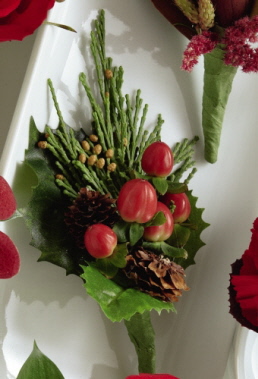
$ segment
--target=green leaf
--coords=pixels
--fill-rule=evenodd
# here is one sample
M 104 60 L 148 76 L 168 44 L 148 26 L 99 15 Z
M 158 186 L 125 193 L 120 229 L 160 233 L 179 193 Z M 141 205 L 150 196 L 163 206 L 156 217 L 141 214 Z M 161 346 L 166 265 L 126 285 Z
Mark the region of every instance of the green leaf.
M 95 263 L 91 263 L 91 265 L 95 267 L 104 275 L 108 278 L 113 278 L 118 272 L 118 267 L 114 266 L 114 265 L 108 258 L 105 258 L 101 259 L 97 259 Z
M 136 244 L 143 235 L 144 231 L 144 226 L 135 222 L 130 224 L 129 237 L 130 243 L 133 247 Z
M 186 192 L 188 189 L 187 184 L 183 183 L 177 183 L 168 180 L 167 183 L 168 185 L 167 192 L 175 194 L 180 193 Z
M 36 342 L 34 342 L 34 346 L 32 352 L 22 367 L 16 379 L 48 379 L 52 378 L 57 379 L 64 379 L 64 377 L 56 365 L 45 355 L 41 352 L 37 346 Z
M 231 90 L 234 77 L 238 68 L 224 63 L 224 50 L 218 45 L 213 51 L 204 55 L 204 87 L 203 91 L 202 124 L 204 134 L 205 148 L 205 159 L 209 162 L 214 164 L 217 160 L 218 152 L 225 110 Z
M 156 213 L 152 219 L 148 222 L 144 224 L 145 227 L 150 226 L 158 226 L 164 224 L 166 222 L 166 218 L 163 212 L 161 211 L 160 211 Z
M 167 243 L 163 241 L 161 242 L 143 242 L 143 247 L 152 251 L 155 251 L 170 258 L 170 259 L 177 258 L 187 258 L 187 252 L 185 249 L 179 248 L 172 246 Z
M 130 223 L 128 223 L 124 221 L 119 221 L 113 226 L 113 230 L 117 236 L 118 240 L 118 242 L 123 243 L 127 242 L 129 239 L 129 235 Z
M 78 274 L 79 267 L 73 257 L 76 256 L 76 249 L 72 243 L 70 236 L 67 233 L 64 221 L 64 213 L 69 203 L 67 199 L 62 195 L 60 189 L 55 185 L 54 172 L 52 169 L 52 165 L 47 156 L 41 149 L 35 147 L 36 143 L 40 140 L 41 133 L 37 129 L 33 119 L 31 117 L 30 126 L 29 146 L 25 154 L 25 162 L 33 170 L 37 177 L 38 181 L 38 185 L 34 187 L 30 201 L 25 209 L 20 209 L 26 224 L 31 233 L 32 239 L 30 244 L 41 251 L 39 261 L 47 261 L 66 269 L 67 274 L 74 273 Z
M 150 312 L 145 312 L 142 314 L 137 313 L 133 315 L 129 321 L 126 320 L 124 321 L 131 341 L 134 345 L 138 358 L 138 369 L 139 373 L 155 373 L 156 354 L 155 349 L 155 333 L 151 321 Z
M 124 319 L 129 320 L 134 314 L 138 313 L 142 314 L 143 312 L 152 310 L 153 309 L 160 313 L 163 309 L 169 311 L 175 311 L 175 306 L 171 303 L 167 303 L 152 297 L 133 288 L 124 288 L 120 286 L 113 281 L 105 277 L 95 268 L 91 266 L 87 267 L 83 266 L 84 273 L 80 276 L 85 280 L 85 287 L 88 294 L 98 302 L 105 315 L 113 322 L 119 322 Z
M 168 244 L 181 248 L 184 247 L 188 240 L 191 234 L 191 232 L 190 228 L 187 227 L 180 224 L 175 224 L 174 227 L 172 235 L 171 235 L 167 241 Z
M 123 268 L 127 265 L 126 256 L 128 254 L 127 243 L 122 243 L 124 244 L 118 244 L 114 250 L 113 254 L 109 257 L 105 258 L 108 260 L 115 266 L 119 268 Z
M 167 192 L 168 186 L 167 180 L 165 178 L 153 177 L 152 180 L 151 179 L 153 185 L 159 194 L 163 195 Z
M 191 207 L 191 213 L 189 217 L 189 223 L 194 225 L 197 227 L 191 230 L 190 236 L 187 242 L 184 247 L 188 254 L 188 259 L 178 259 L 176 262 L 181 265 L 185 268 L 195 263 L 194 257 L 201 247 L 205 245 L 201 238 L 201 233 L 210 225 L 202 219 L 202 215 L 204 210 L 203 208 L 198 208 L 196 205 L 198 198 L 192 195 L 192 191 L 189 191 L 186 193 L 190 201 Z

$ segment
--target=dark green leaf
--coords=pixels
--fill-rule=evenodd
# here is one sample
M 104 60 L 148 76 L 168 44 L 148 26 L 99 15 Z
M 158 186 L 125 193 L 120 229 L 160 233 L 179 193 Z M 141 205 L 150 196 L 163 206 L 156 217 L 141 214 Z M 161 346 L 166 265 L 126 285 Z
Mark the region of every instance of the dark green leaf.
M 197 208 L 196 204 L 198 199 L 192 195 L 192 191 L 189 191 L 186 193 L 189 198 L 191 205 L 191 213 L 189 217 L 189 223 L 197 226 L 195 229 L 191 229 L 191 233 L 189 238 L 187 242 L 184 247 L 188 254 L 188 258 L 184 260 L 185 259 L 178 259 L 177 262 L 185 268 L 195 263 L 194 257 L 201 247 L 205 245 L 201 238 L 201 233 L 210 225 L 204 221 L 203 222 L 202 216 L 204 209 L 202 208 Z
M 40 351 L 35 342 L 34 341 L 34 346 L 32 352 L 22 367 L 16 379 L 51 379 L 49 378 L 58 379 L 64 379 L 64 377 L 56 365 L 46 356 Z
M 144 231 L 144 226 L 140 224 L 136 223 L 131 223 L 130 226 L 129 235 L 130 243 L 133 247 L 136 244 L 143 235 Z
M 187 185 L 184 183 L 176 183 L 171 181 L 167 181 L 168 185 L 168 187 L 167 192 L 175 194 L 180 193 L 186 192 L 188 189 Z
M 143 247 L 150 250 L 166 256 L 172 259 L 175 258 L 187 258 L 187 252 L 185 249 L 179 248 L 172 246 L 167 243 L 163 241 L 161 242 L 143 242 Z
M 125 267 L 127 262 L 125 257 L 128 253 L 127 244 L 125 243 L 121 244 L 118 244 L 115 249 L 113 253 L 110 257 L 106 258 L 108 260 L 115 266 L 119 268 L 123 268 Z
M 175 246 L 180 248 L 184 247 L 190 237 L 191 231 L 188 227 L 180 225 L 181 224 L 175 224 L 174 227 L 172 235 L 171 235 L 167 241 L 167 243 L 173 246 Z
M 161 211 L 157 212 L 154 216 L 153 219 L 143 225 L 146 227 L 149 226 L 158 226 L 164 224 L 166 222 L 166 218 L 163 212 Z
M 108 258 L 104 258 L 102 259 L 97 259 L 95 263 L 96 264 L 91 264 L 95 267 L 104 275 L 108 278 L 112 278 L 116 275 L 118 271 L 118 267 L 114 266 L 114 265 Z
M 83 267 L 84 272 L 81 276 L 85 281 L 85 286 L 87 293 L 97 301 L 105 314 L 111 321 L 115 322 L 115 321 L 119 322 L 124 319 L 129 320 L 134 314 L 139 313 L 141 314 L 146 311 L 155 310 L 159 313 L 163 310 L 175 311 L 174 305 L 171 303 L 167 303 L 154 298 L 149 295 L 132 288 L 128 288 L 126 289 L 120 286 L 113 281 L 105 277 L 94 267 L 89 266 L 87 267 Z
M 129 239 L 129 235 L 130 223 L 128 223 L 124 221 L 119 221 L 114 225 L 112 229 L 116 233 L 118 240 L 118 242 L 123 243 L 127 242 Z
M 151 179 L 153 185 L 159 194 L 163 195 L 167 192 L 168 186 L 167 180 L 165 178 L 153 177 L 152 180 Z
M 47 261 L 57 265 L 66 269 L 67 273 L 78 273 L 79 269 L 73 257 L 73 250 L 76 250 L 73 245 L 70 237 L 67 233 L 64 221 L 64 213 L 68 205 L 68 201 L 62 195 L 55 183 L 54 174 L 51 168 L 51 163 L 48 158 L 41 149 L 35 147 L 36 143 L 40 140 L 41 133 L 37 129 L 33 119 L 31 117 L 30 126 L 29 146 L 25 153 L 25 161 L 28 166 L 32 168 L 38 179 L 38 185 L 34 187 L 30 201 L 25 209 L 20 210 L 31 233 L 32 238 L 31 245 L 37 248 L 41 251 L 41 255 L 38 261 Z

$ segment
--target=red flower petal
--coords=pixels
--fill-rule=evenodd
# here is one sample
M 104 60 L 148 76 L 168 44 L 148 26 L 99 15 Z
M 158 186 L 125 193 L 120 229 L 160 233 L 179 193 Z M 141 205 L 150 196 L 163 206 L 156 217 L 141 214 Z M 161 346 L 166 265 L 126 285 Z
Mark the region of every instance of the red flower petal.
M 258 217 L 254 222 L 252 232 L 252 238 L 248 249 L 244 253 L 241 260 L 237 260 L 232 266 L 232 273 L 230 276 L 230 284 L 229 288 L 230 300 L 230 312 L 241 325 L 258 332 Z
M 9 185 L 6 181 L 1 175 L 0 177 L 0 220 L 5 220 L 11 217 L 15 211 L 16 209 L 16 201 L 13 193 L 12 190 Z
M 9 14 L 15 10 L 19 5 L 21 1 L 22 0 L 1 0 L 0 5 L 0 18 L 7 16 Z
M 14 40 L 23 40 L 27 36 L 32 34 L 43 22 L 46 19 L 49 8 L 50 10 L 54 5 L 56 0 L 22 0 L 19 7 L 12 12 L 7 16 L 0 19 L 0 42 Z
M 215 18 L 219 25 L 225 27 L 231 25 L 237 20 L 249 14 L 250 14 L 252 5 L 253 4 L 253 0 L 212 0 L 213 5 L 214 3 L 215 9 Z
M 0 279 L 7 279 L 12 277 L 18 273 L 20 266 L 20 259 L 18 251 L 16 247 L 10 238 L 4 233 L 0 231 Z
M 191 23 L 173 2 L 174 1 L 162 0 L 151 0 L 154 5 L 169 22 L 174 26 L 184 35 L 189 39 L 191 39 L 196 33 L 195 29 L 193 28 Z

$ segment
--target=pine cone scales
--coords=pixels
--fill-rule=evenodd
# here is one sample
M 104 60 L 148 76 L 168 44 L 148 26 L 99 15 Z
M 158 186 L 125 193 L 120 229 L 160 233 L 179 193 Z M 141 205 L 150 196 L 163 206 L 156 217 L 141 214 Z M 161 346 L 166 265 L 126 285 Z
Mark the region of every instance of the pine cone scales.
M 116 200 L 111 198 L 109 194 L 103 195 L 96 191 L 91 191 L 86 188 L 82 188 L 79 193 L 77 198 L 74 200 L 73 205 L 70 206 L 68 211 L 65 215 L 65 222 L 68 228 L 69 233 L 75 238 L 76 244 L 79 248 L 85 249 L 84 240 L 84 234 L 88 226 L 93 225 L 91 224 L 101 223 L 111 227 L 120 219 L 116 211 Z
M 125 271 L 127 277 L 135 281 L 137 286 L 140 290 L 160 299 L 167 302 L 176 302 L 181 295 L 183 290 L 186 291 L 190 288 L 186 285 L 184 277 L 185 277 L 184 269 L 180 266 L 166 258 L 147 251 L 143 249 L 136 250 L 138 251 L 133 252 L 127 256 L 127 264 Z

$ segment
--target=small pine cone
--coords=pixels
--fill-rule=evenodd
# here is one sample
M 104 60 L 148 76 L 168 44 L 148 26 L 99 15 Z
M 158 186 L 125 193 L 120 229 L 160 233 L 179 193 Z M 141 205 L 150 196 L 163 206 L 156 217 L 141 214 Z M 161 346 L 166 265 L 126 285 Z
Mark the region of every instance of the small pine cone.
M 211 0 L 199 0 L 198 6 L 199 14 L 199 23 L 202 30 L 207 30 L 213 27 L 214 26 L 215 12 L 213 4 Z
M 84 235 L 87 227 L 95 223 L 102 223 L 106 225 L 111 227 L 120 219 L 116 211 L 116 200 L 111 198 L 109 194 L 103 195 L 96 191 L 91 191 L 86 188 L 82 188 L 79 193 L 78 197 L 74 200 L 73 205 L 70 206 L 68 212 L 65 213 L 65 222 L 68 228 L 69 233 L 75 238 L 76 245 L 81 249 L 85 249 L 84 242 Z
M 187 291 L 190 288 L 186 285 L 184 277 L 185 277 L 184 269 L 179 265 L 162 256 L 157 255 L 143 249 L 139 249 L 127 255 L 127 265 L 124 270 L 127 277 L 135 281 L 137 286 L 141 291 L 149 294 L 166 302 L 176 302 L 181 295 L 183 290 Z

